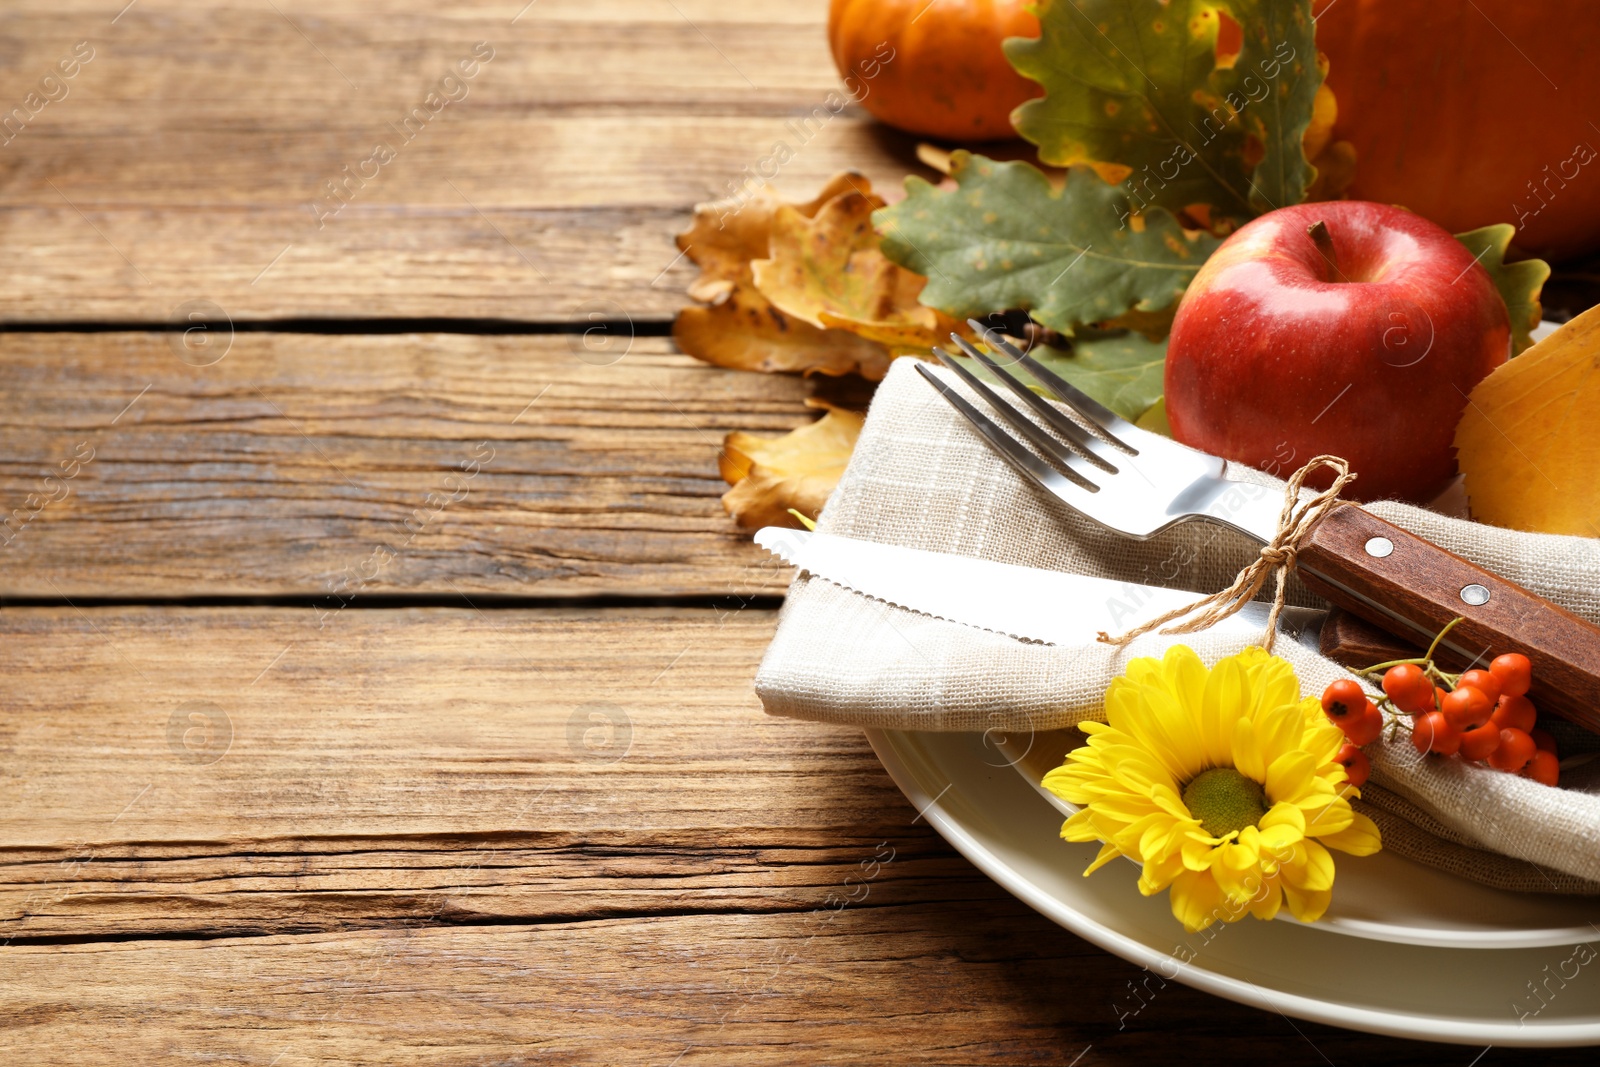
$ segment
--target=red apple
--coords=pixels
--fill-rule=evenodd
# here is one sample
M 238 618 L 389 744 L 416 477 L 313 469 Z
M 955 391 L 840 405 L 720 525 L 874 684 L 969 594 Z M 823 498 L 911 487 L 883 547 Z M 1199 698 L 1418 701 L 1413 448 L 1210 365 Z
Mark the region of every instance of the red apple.
M 1285 477 L 1319 453 L 1344 457 L 1359 476 L 1348 495 L 1364 500 L 1394 498 L 1422 502 L 1435 496 L 1456 472 L 1452 438 L 1472 387 L 1510 355 L 1508 311 L 1488 274 L 1449 232 L 1405 209 L 1368 202 L 1344 201 L 1298 205 L 1270 212 L 1239 228 L 1205 263 L 1183 295 L 1171 332 L 1165 374 L 1165 410 L 1175 438 L 1190 446 Z

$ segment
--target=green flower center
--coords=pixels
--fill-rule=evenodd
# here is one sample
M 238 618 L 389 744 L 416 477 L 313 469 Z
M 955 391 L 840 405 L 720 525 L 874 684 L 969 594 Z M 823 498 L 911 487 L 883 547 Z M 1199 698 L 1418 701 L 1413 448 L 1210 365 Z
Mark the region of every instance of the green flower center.
M 1214 837 L 1221 837 L 1257 824 L 1266 813 L 1264 790 L 1261 784 L 1232 768 L 1214 768 L 1201 773 L 1183 789 L 1182 800 L 1207 833 Z

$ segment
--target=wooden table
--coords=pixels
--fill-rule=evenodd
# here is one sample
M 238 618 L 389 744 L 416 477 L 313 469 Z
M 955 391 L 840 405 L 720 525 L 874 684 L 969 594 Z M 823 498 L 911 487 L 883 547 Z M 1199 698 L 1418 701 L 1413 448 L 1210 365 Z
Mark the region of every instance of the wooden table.
M 1175 987 L 1121 1029 L 1113 1006 L 1137 970 L 1051 925 L 976 872 L 918 820 L 857 731 L 765 718 L 750 688 L 789 574 L 769 566 L 721 510 L 715 452 L 728 429 L 780 431 L 805 422 L 806 382 L 704 367 L 674 350 L 668 328 L 692 272 L 671 243 L 693 204 L 723 193 L 835 85 L 816 0 L 461 0 L 448 4 L 351 0 L 16 0 L 0 34 L 0 105 L 25 107 L 0 136 L 0 501 L 11 516 L 0 555 L 0 932 L 0 1046 L 9 1062 L 789 1064 L 1255 1062 L 1467 1064 L 1479 1050 L 1393 1041 L 1292 1021 Z M 849 109 L 801 147 L 778 181 L 798 196 L 850 166 L 889 186 L 915 166 L 911 143 Z M 891 850 L 864 897 L 835 912 L 835 891 Z M 461 60 L 475 70 L 437 111 L 414 111 Z M 62 59 L 75 69 L 36 109 L 28 95 Z

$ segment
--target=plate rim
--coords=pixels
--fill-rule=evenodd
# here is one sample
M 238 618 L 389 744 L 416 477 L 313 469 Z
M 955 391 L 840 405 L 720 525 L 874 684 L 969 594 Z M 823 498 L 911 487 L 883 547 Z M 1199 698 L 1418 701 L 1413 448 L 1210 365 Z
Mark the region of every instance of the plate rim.
M 1442 929 L 1435 931 L 1425 928 L 1403 928 L 1347 916 L 1331 916 L 1313 923 L 1303 922 L 1284 912 L 1277 917 L 1287 923 L 1339 935 L 1383 943 L 1458 950 L 1515 950 L 1570 946 L 1594 941 L 1597 929 L 1594 923 L 1561 928 L 1546 927 L 1536 931 L 1507 931 L 1473 934 L 1470 944 L 1459 940 L 1460 932 Z M 1070 815 L 1078 810 L 1077 806 L 1051 793 L 1021 766 L 1021 757 L 1009 759 L 1009 736 L 993 741 L 1001 756 L 1008 756 L 1008 767 L 1062 815 Z M 1476 887 L 1476 883 L 1446 871 L 1433 871 L 1438 875 Z M 1398 930 L 1412 930 L 1409 936 L 1394 933 Z M 1409 857 L 1397 857 L 1405 862 L 1414 863 Z M 1600 898 L 1585 898 L 1595 900 L 1600 907 Z
M 1386 1011 L 1275 990 L 1271 994 L 1255 983 L 1211 970 L 1193 958 L 1180 967 L 1172 980 L 1240 1004 L 1328 1025 L 1395 1037 L 1462 1045 L 1480 1044 L 1523 1047 L 1578 1047 L 1600 1044 L 1600 1022 L 1550 1022 L 1521 1025 L 1452 1019 L 1447 1022 L 1421 1011 Z M 866 738 L 893 781 L 920 814 L 950 844 L 983 873 L 1040 914 L 1101 949 L 1148 969 L 1170 965 L 1172 958 L 1079 911 L 1033 882 L 990 849 L 981 836 L 940 803 L 942 793 L 935 795 L 925 788 L 898 748 L 918 732 L 865 727 Z M 1422 947 L 1389 942 L 1397 948 Z

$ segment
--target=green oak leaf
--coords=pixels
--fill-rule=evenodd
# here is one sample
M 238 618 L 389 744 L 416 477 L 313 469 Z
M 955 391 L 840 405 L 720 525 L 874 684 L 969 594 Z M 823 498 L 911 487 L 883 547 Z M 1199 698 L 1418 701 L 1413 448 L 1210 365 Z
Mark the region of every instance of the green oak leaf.
M 929 278 L 919 300 L 960 319 L 1008 309 L 1027 309 L 1043 325 L 1071 334 L 1078 325 L 1110 320 L 1132 309 L 1155 312 L 1172 305 L 1220 241 L 1208 235 L 1184 231 L 1169 212 L 1154 209 L 1133 222 L 1125 192 L 1079 167 L 1070 171 L 1063 189 L 1054 189 L 1040 170 L 1023 162 L 1001 163 L 960 150 L 951 156 L 951 174 L 958 188 L 944 191 L 913 175 L 906 180 L 907 198 L 874 214 L 883 252 L 895 262 Z
M 1166 339 L 1154 342 L 1132 332 L 1122 335 L 1076 338 L 1067 352 L 1051 351 L 1034 354 L 1047 367 L 1100 402 L 1131 421 L 1137 421 L 1162 398 L 1164 386 L 1164 368 L 1167 345 Z
M 1044 86 L 1046 95 L 1023 104 L 1016 114 L 1017 132 L 1039 146 L 1040 161 L 1055 165 L 1089 164 L 1108 180 L 1123 182 L 1138 212 L 1151 205 L 1177 211 L 1194 204 L 1209 205 L 1215 214 L 1243 219 L 1301 201 L 1316 173 L 1304 156 L 1302 141 L 1324 73 L 1318 66 L 1309 0 L 1038 0 L 1041 37 L 1007 40 L 1006 52 L 1017 71 Z M 1227 66 L 1219 66 L 1215 52 L 1222 11 L 1242 28 L 1242 49 Z
M 1503 260 L 1514 233 L 1512 224 L 1502 223 L 1456 235 L 1456 239 L 1469 249 L 1488 272 L 1507 307 L 1512 329 L 1513 355 L 1519 354 L 1532 344 L 1531 331 L 1539 324 L 1542 314 L 1540 293 L 1551 272 L 1547 263 L 1538 259 L 1530 259 L 1508 264 Z
M 1162 399 L 1166 340 L 1151 342 L 1133 331 L 1074 338 L 1068 348 L 1036 346 L 1029 353 L 1046 367 L 1130 421 L 1138 421 Z M 977 361 L 958 357 L 978 377 L 993 382 L 996 377 Z M 1043 388 L 1033 387 L 1043 395 L 1049 395 Z

